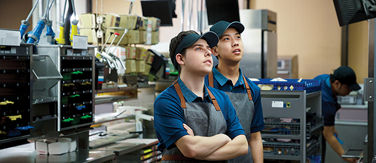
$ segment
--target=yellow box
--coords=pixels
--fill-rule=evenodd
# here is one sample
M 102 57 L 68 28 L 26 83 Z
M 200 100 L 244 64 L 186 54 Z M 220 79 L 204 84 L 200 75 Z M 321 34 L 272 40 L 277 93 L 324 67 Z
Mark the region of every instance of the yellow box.
M 124 73 L 132 73 L 137 72 L 136 64 L 136 60 L 132 59 L 127 59 L 126 62 L 126 72 Z

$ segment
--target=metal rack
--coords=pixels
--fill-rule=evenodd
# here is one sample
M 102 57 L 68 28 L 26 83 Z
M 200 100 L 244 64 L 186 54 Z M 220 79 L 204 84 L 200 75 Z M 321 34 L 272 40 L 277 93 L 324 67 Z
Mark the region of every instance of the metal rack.
M 57 107 L 56 112 L 56 130 L 61 131 L 83 127 L 88 127 L 93 122 L 94 102 L 94 72 L 95 74 L 94 63 L 95 59 L 94 54 L 94 46 L 90 46 L 86 49 L 73 49 L 72 46 L 52 45 L 41 45 L 37 47 L 39 55 L 48 55 L 52 60 L 57 70 L 57 72 L 61 77 L 55 86 L 51 88 L 48 94 L 55 99 Z
M 30 81 L 31 81 L 30 70 L 31 59 L 30 55 L 32 51 L 32 47 L 27 45 L 23 45 L 21 46 L 0 46 L 0 120 L 0 148 L 6 147 L 7 145 L 20 140 L 26 140 L 30 135 L 30 125 L 31 100 L 30 96 L 31 92 Z
M 263 110 L 265 124 L 265 128 L 262 132 L 264 151 L 264 159 L 283 160 L 296 160 L 305 163 L 308 156 L 321 155 L 320 148 L 321 150 L 321 129 L 323 125 L 321 114 L 321 92 L 319 91 L 308 93 L 305 91 L 261 91 L 261 95 Z

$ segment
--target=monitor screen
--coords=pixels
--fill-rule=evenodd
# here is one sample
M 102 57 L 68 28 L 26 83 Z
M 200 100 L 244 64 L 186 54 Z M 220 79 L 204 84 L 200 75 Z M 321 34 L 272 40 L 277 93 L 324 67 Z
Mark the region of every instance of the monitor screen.
M 230 22 L 235 21 L 239 21 L 239 11 L 238 0 L 206 0 L 206 3 L 207 13 L 209 25 L 215 24 L 217 22 L 221 20 L 224 20 Z
M 172 26 L 172 13 L 174 13 L 173 9 L 173 5 L 172 0 L 141 0 L 141 4 L 142 8 L 143 16 L 150 17 L 155 17 L 160 19 L 161 21 L 161 26 Z
M 372 1 L 374 0 L 363 0 L 365 1 L 357 0 L 333 0 L 337 15 L 338 20 L 340 25 L 341 26 L 353 23 L 372 18 L 376 16 L 375 12 L 372 11 L 375 6 Z

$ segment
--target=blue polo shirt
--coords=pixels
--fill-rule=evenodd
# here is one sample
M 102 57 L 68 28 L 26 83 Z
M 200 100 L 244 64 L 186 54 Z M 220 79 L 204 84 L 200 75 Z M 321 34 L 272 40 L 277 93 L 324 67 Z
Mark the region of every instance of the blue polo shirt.
M 330 82 L 330 75 L 326 74 L 322 74 L 314 78 L 314 80 L 318 80 L 320 81 L 322 97 L 322 113 L 324 120 L 324 126 L 334 126 L 335 120 L 335 115 L 337 111 L 341 108 L 340 104 L 338 104 L 337 99 L 337 97 L 333 95 L 332 90 L 332 88 Z
M 232 80 L 228 79 L 217 70 L 216 67 L 213 67 L 213 79 L 214 77 L 213 84 L 214 88 L 227 92 L 238 93 L 242 93 L 247 94 L 247 92 L 242 75 L 243 75 L 240 69 L 239 70 L 240 75 L 234 86 L 231 81 Z M 247 82 L 251 90 L 255 110 L 253 118 L 251 124 L 250 129 L 251 127 L 251 133 L 257 132 L 263 130 L 264 128 L 264 122 L 262 108 L 260 92 L 260 88 L 246 77 Z M 206 75 L 205 80 L 206 85 L 209 85 L 208 78 Z
M 154 125 L 156 132 L 157 137 L 159 140 L 159 149 L 163 151 L 166 148 L 170 148 L 175 146 L 175 142 L 183 136 L 188 135 L 187 131 L 183 127 L 183 123 L 185 123 L 184 113 L 180 100 L 176 91 L 173 85 L 171 85 L 159 95 L 156 99 L 154 103 Z M 214 88 L 208 87 L 216 99 L 220 107 L 227 124 L 227 130 L 225 134 L 229 136 L 232 139 L 239 135 L 244 134 L 244 131 L 236 115 L 236 112 L 232 105 L 228 96 L 223 92 Z M 204 90 L 205 90 L 203 99 L 195 95 L 192 91 L 187 88 L 183 82 L 178 78 L 178 83 L 181 89 L 183 95 L 187 103 L 202 102 L 212 103 L 212 102 L 208 93 L 205 86 Z

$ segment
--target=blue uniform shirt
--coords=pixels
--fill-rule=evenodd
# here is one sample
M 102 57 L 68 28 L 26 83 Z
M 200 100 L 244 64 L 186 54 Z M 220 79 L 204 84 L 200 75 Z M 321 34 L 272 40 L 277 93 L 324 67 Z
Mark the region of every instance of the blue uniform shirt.
M 170 148 L 175 146 L 175 142 L 183 136 L 188 135 L 187 131 L 183 127 L 183 123 L 185 123 L 184 112 L 182 107 L 181 109 L 181 103 L 177 93 L 173 85 L 171 85 L 159 95 L 156 99 L 154 103 L 154 125 L 156 132 L 157 137 L 159 140 L 159 149 L 163 150 L 166 148 Z M 244 131 L 236 115 L 236 112 L 232 105 L 228 96 L 223 92 L 214 88 L 208 87 L 216 99 L 220 107 L 227 124 L 227 130 L 225 134 L 229 136 L 232 139 L 239 135 L 244 134 Z M 212 103 L 205 86 L 204 99 L 197 96 L 190 90 L 184 84 L 179 77 L 178 82 L 184 97 L 187 103 L 198 102 L 205 102 Z
M 335 115 L 336 113 L 340 107 L 340 105 L 338 104 L 336 96 L 333 95 L 331 86 L 330 81 L 330 75 L 326 74 L 322 74 L 314 78 L 315 80 L 319 80 L 320 81 L 322 96 L 322 114 L 324 118 L 324 125 L 327 126 L 334 126 L 335 119 Z
M 242 75 L 243 75 L 240 69 L 239 68 L 239 73 L 240 73 L 238 81 L 236 82 L 234 86 L 233 87 L 232 81 L 221 74 L 216 68 L 217 67 L 213 67 L 213 79 L 214 77 L 213 84 L 214 88 L 216 88 L 226 92 L 241 93 L 247 94 L 247 92 Z M 263 130 L 264 128 L 264 122 L 262 108 L 260 92 L 260 88 L 246 77 L 246 79 L 251 90 L 253 102 L 254 102 L 254 108 L 255 110 L 253 118 L 251 124 L 251 133 L 257 132 Z M 205 80 L 206 85 L 209 85 L 208 80 L 208 75 L 207 77 L 206 75 Z

